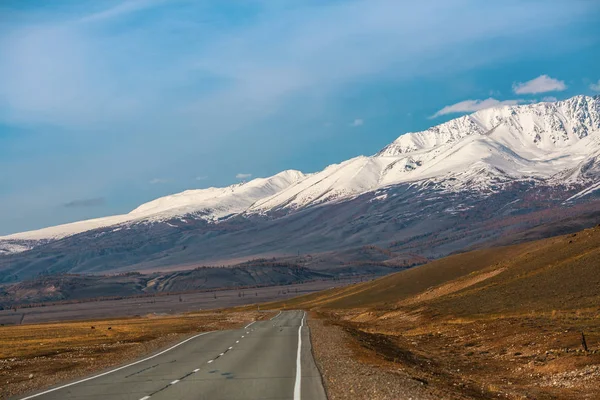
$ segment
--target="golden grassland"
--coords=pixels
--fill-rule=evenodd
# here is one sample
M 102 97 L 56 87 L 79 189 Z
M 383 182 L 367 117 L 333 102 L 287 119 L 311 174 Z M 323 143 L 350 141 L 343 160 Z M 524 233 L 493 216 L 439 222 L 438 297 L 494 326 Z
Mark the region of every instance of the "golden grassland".
M 600 399 L 600 226 L 574 234 L 504 247 L 481 250 L 455 255 L 369 282 L 321 292 L 264 306 L 271 307 L 311 309 L 317 315 L 349 332 L 362 349 L 370 349 L 369 353 L 357 352 L 364 362 L 394 371 L 401 370 L 415 379 L 446 391 L 448 398 L 475 398 Z M 589 351 L 584 350 L 581 341 L 582 331 L 585 335 Z
M 265 318 L 268 314 L 253 312 L 235 312 L 210 311 L 172 316 L 108 319 L 91 321 L 64 322 L 0 327 L 0 398 L 4 398 L 81 376 L 131 360 L 158 349 L 192 334 L 205 331 L 237 328 L 252 320 Z

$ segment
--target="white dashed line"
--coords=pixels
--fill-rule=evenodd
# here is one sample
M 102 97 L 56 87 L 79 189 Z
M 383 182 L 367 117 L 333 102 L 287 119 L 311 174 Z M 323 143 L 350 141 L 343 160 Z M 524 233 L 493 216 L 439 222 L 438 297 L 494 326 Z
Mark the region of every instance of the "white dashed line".
M 246 336 L 242 335 L 241 338 L 244 338 Z
M 199 368 L 192 371 L 195 373 L 197 373 L 200 369 Z
M 220 356 L 223 356 L 224 354 L 225 353 L 220 353 Z
M 254 321 L 252 322 L 246 326 L 245 325 L 245 329 L 246 329 L 256 322 L 257 321 Z
M 237 339 L 236 344 L 239 343 L 239 339 L 238 341 Z
M 181 380 L 175 380 L 170 383 L 172 385 L 176 384 Z
M 209 360 L 207 363 L 209 364 L 213 362 L 215 360 Z
M 230 350 L 234 347 L 229 347 L 228 350 Z
M 146 400 L 150 399 L 150 396 L 144 396 L 144 397 L 139 400 Z

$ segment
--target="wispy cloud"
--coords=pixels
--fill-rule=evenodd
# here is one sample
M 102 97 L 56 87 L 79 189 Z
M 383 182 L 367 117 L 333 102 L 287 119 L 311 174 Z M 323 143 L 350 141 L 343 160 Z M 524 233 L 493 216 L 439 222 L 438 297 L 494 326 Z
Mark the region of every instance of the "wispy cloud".
M 246 179 L 251 177 L 253 175 L 249 173 L 238 173 L 236 176 L 237 179 Z
M 563 91 L 567 89 L 565 82 L 548 76 L 549 75 L 542 75 L 538 77 L 526 82 L 513 83 L 513 90 L 515 94 L 533 94 L 549 92 L 556 91 Z
M 74 208 L 95 207 L 102 206 L 106 204 L 105 198 L 101 197 L 84 199 L 73 200 L 68 202 L 62 205 L 67 208 Z
M 362 126 L 364 124 L 364 120 L 359 118 L 356 118 L 351 124 L 351 126 L 355 127 Z
M 168 183 L 168 181 L 167 179 L 159 178 L 154 178 L 150 180 L 149 183 L 153 185 L 158 184 L 163 184 Z
M 600 92 L 600 81 L 599 79 L 597 83 L 593 83 L 589 86 L 591 90 L 598 92 Z
M 105 10 L 88 15 L 80 19 L 79 22 L 83 23 L 94 22 L 100 22 L 120 17 L 140 11 L 157 5 L 164 2 L 164 0 L 127 0 Z
M 481 100 L 466 100 L 450 105 L 444 107 L 429 118 L 431 119 L 448 114 L 461 113 L 469 113 L 488 108 L 507 105 L 516 105 L 524 102 L 525 101 L 520 99 L 510 100 L 504 100 L 502 101 L 492 98 Z
M 196 176 L 195 179 L 197 181 L 202 181 L 208 179 L 208 177 L 206 176 Z

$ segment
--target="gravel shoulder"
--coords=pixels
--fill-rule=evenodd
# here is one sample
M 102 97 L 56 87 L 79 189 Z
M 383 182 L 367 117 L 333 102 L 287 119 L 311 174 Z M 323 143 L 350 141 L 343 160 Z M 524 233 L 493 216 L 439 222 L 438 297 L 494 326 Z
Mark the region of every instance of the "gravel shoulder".
M 440 399 L 440 392 L 429 387 L 423 382 L 412 377 L 397 366 L 395 371 L 389 370 L 385 360 L 379 360 L 367 350 L 361 347 L 355 339 L 340 326 L 318 317 L 313 313 L 309 320 L 314 356 L 322 377 L 329 400 L 361 399 L 380 400 L 405 399 Z

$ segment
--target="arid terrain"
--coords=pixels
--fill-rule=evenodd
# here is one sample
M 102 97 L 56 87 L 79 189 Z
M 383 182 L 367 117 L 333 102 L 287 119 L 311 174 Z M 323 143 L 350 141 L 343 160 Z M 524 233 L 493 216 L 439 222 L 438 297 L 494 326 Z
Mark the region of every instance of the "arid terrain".
M 198 332 L 241 327 L 253 320 L 258 320 L 273 316 L 268 312 L 234 312 L 208 311 L 175 316 L 128 318 L 75 322 L 68 322 L 0 327 L 0 398 L 4 398 L 79 377 L 138 358 Z
M 459 398 L 558 399 L 600 399 L 600 226 L 573 234 L 512 246 L 482 250 L 456 255 L 373 281 L 305 296 L 286 302 L 286 307 L 311 309 L 314 352 L 331 399 Z M 585 336 L 587 352 L 582 344 L 582 332 Z M 276 303 L 272 307 L 284 306 Z
M 343 286 L 261 305 L 261 309 L 308 309 L 314 355 L 330 399 L 497 399 L 597 399 L 600 395 L 600 226 L 567 235 L 509 246 L 485 249 L 451 256 L 391 275 L 365 282 L 335 282 Z M 1 327 L 0 379 L 7 384 L 2 387 L 1 397 L 81 376 L 138 357 L 194 332 L 235 327 L 247 321 L 273 315 L 257 311 L 256 305 L 245 305 L 225 311 L 206 311 L 168 316 L 156 314 L 141 317 L 72 322 L 29 324 Z M 238 292 L 229 293 L 239 304 L 296 295 L 293 285 L 268 295 L 241 297 Z M 191 311 L 184 307 L 199 308 L 197 303 L 191 302 L 173 312 Z M 174 305 L 187 304 L 184 297 L 170 299 Z M 96 306 L 105 302 L 76 304 Z M 62 316 L 77 314 L 74 308 Z

